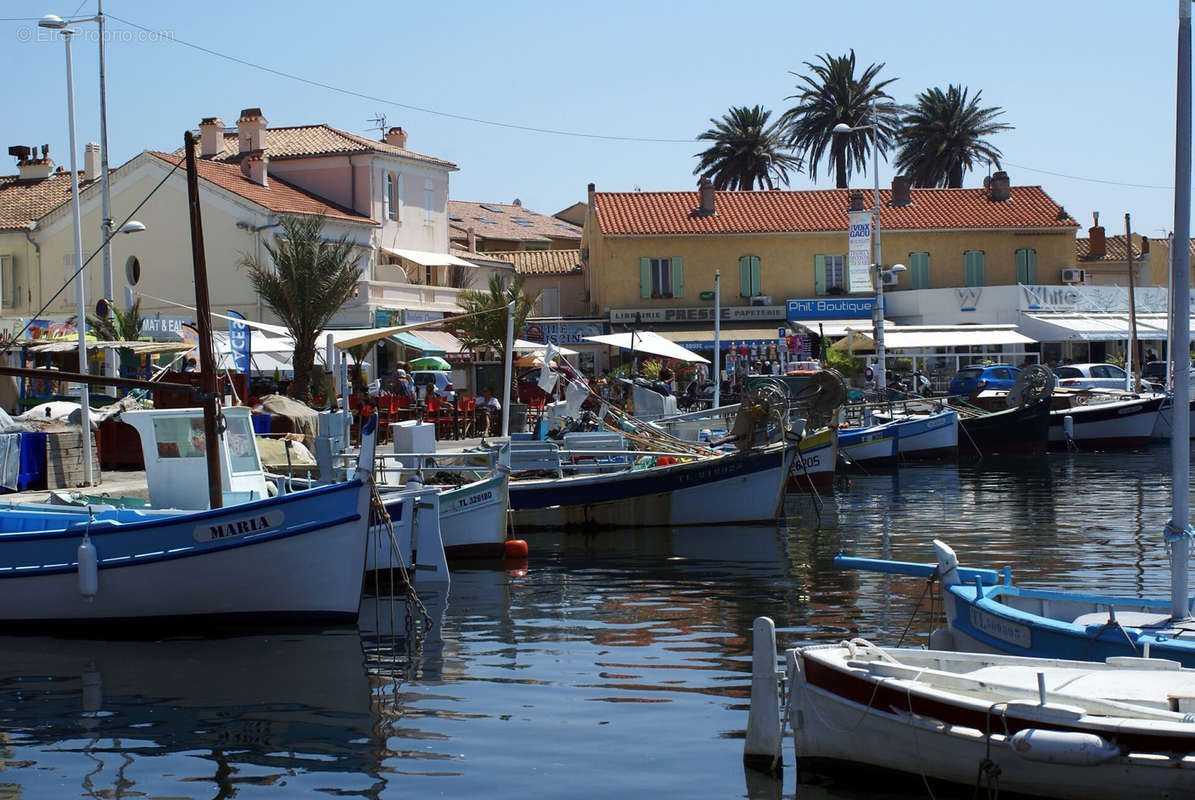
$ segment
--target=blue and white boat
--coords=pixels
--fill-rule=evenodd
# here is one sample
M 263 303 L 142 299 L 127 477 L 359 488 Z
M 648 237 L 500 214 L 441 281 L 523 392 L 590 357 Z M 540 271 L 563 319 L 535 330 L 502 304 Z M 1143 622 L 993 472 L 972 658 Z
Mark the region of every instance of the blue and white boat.
M 898 435 L 893 422 L 854 428 L 841 428 L 838 432 L 838 451 L 845 459 L 849 465 L 858 465 L 865 468 L 871 468 L 897 466 L 898 460 Z
M 226 489 L 227 507 L 188 511 L 11 507 L 0 513 L 0 627 L 83 627 L 158 622 L 175 624 L 250 623 L 289 624 L 354 621 L 357 617 L 366 558 L 376 417 L 363 426 L 361 457 L 353 477 L 340 483 L 273 497 L 249 493 L 244 503 Z M 186 449 L 203 452 L 202 426 L 175 411 L 137 412 L 157 428 L 157 453 L 163 460 L 197 461 Z M 250 456 L 236 437 L 252 435 L 234 422 L 221 435 L 221 452 Z

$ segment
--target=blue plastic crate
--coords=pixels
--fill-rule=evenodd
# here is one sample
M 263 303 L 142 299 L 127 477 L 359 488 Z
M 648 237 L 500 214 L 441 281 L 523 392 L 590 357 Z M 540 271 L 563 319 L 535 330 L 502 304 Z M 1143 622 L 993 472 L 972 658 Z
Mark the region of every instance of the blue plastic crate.
M 44 489 L 46 485 L 46 463 L 47 433 L 28 432 L 20 434 L 20 463 L 18 479 L 18 490 L 37 489 Z

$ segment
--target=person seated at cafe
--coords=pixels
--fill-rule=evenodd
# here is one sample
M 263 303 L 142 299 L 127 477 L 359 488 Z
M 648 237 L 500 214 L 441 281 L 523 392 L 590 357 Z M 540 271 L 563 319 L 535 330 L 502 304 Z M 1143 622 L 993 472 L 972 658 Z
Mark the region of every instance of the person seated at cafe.
M 489 386 L 485 386 L 477 400 L 476 407 L 477 411 L 483 415 L 482 428 L 483 435 L 490 433 L 497 433 L 496 427 L 500 425 L 501 403 L 493 394 Z
M 395 394 L 400 397 L 405 398 L 413 405 L 416 401 L 416 396 L 414 387 L 406 370 L 402 368 L 398 368 L 395 373 L 395 378 L 394 382 Z

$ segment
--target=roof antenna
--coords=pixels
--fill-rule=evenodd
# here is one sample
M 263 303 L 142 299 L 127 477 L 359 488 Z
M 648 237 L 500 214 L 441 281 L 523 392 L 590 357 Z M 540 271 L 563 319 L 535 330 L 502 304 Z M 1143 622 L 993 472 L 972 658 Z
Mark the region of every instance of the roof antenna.
M 377 129 L 382 135 L 384 142 L 384 136 L 387 129 L 387 121 L 384 113 L 378 112 L 376 116 L 368 120 L 373 125 L 367 130 L 372 130 Z

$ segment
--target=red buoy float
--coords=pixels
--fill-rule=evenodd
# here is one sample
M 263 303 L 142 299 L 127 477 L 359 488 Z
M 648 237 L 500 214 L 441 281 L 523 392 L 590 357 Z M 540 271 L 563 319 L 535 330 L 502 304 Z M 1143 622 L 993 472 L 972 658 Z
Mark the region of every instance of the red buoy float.
M 519 539 L 511 539 L 504 542 L 504 557 L 507 559 L 523 559 L 527 558 L 529 552 L 527 542 Z

